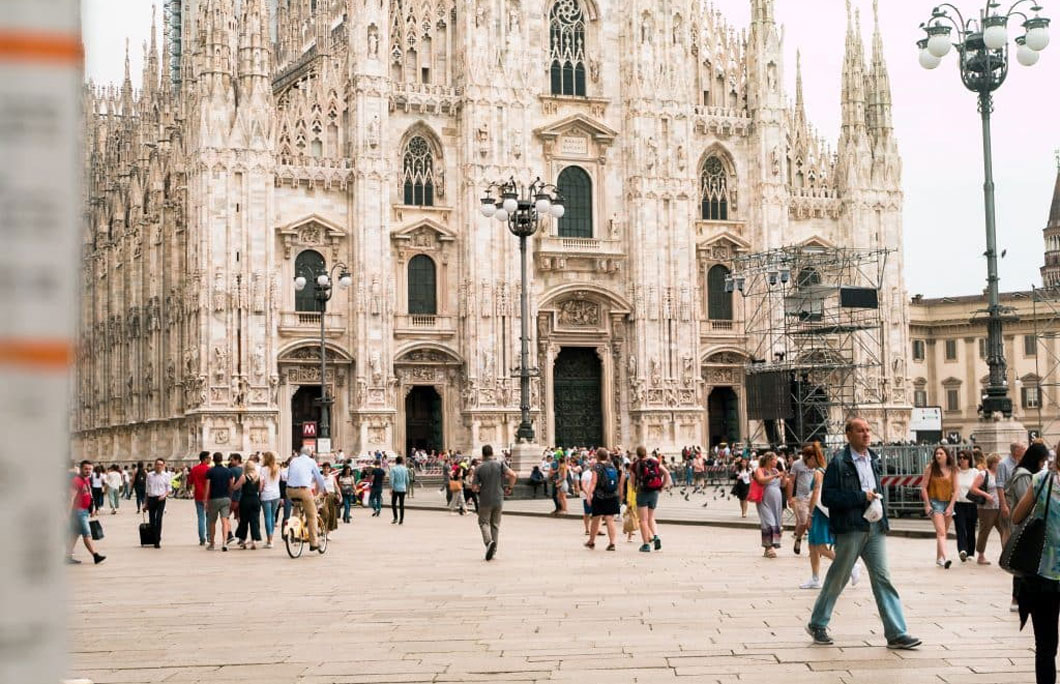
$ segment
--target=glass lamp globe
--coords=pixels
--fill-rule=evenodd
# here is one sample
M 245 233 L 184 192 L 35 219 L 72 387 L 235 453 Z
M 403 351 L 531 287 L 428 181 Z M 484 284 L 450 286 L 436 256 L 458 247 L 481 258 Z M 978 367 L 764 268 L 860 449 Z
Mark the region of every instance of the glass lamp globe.
M 1027 30 L 1025 39 L 1027 47 L 1035 51 L 1040 51 L 1044 49 L 1049 45 L 1050 39 L 1048 28 L 1050 20 L 1042 17 L 1036 17 L 1027 21 L 1024 25 Z
M 495 214 L 497 208 L 493 198 L 485 197 L 481 199 L 480 212 L 484 217 L 489 218 Z
M 348 289 L 352 283 L 352 279 L 351 274 L 347 273 L 341 274 L 339 282 L 340 286 L 344 289 Z
M 327 274 L 322 274 L 317 277 L 316 282 L 319 287 L 324 288 L 328 287 L 329 283 L 329 278 Z
M 307 284 L 307 279 L 303 276 L 299 276 L 294 279 L 294 283 L 296 291 L 303 291 Z
M 996 50 L 1004 47 L 1007 42 L 1007 18 L 1000 16 L 991 16 L 984 19 L 983 41 L 988 48 Z
M 565 206 L 562 201 L 558 200 L 552 204 L 550 211 L 551 215 L 555 218 L 558 219 L 562 218 L 565 214 Z
M 940 59 L 948 54 L 952 46 L 949 38 L 950 28 L 945 26 L 933 26 L 928 29 L 929 36 L 926 45 L 927 50 L 935 57 Z
M 920 51 L 919 60 L 919 64 L 924 68 L 929 70 L 937 68 L 941 62 L 941 57 L 936 56 L 928 49 L 924 49 Z
M 516 198 L 512 195 L 506 195 L 503 201 L 502 208 L 509 214 L 514 213 L 518 207 L 518 202 Z
M 497 209 L 493 216 L 497 220 L 502 223 L 507 222 L 509 213 L 506 209 L 502 207 Z
M 551 207 L 551 202 L 548 196 L 543 194 L 536 195 L 535 208 L 539 214 L 545 214 L 549 212 Z
M 1017 51 L 1017 59 L 1020 64 L 1027 67 L 1032 66 L 1040 59 L 1040 54 L 1036 51 L 1030 48 L 1026 43 L 1022 36 L 1016 40 L 1018 46 Z

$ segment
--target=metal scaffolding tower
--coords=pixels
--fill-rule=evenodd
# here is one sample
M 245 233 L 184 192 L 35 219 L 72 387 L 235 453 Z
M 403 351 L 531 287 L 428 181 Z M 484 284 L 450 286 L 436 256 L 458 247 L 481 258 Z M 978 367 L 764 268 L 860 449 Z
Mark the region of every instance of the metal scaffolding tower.
M 884 334 L 879 299 L 888 249 L 846 249 L 804 244 L 744 255 L 735 258 L 732 279 L 726 286 L 743 293 L 745 328 L 752 359 L 747 368 L 749 434 L 754 441 L 798 445 L 816 440 L 828 445 L 842 441 L 844 421 L 861 408 L 884 405 L 886 389 L 883 354 Z

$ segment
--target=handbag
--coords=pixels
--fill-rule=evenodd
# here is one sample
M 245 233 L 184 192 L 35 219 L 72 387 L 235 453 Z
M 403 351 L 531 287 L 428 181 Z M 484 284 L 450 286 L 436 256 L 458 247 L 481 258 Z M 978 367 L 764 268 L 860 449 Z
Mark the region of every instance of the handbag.
M 454 480 L 449 480 L 449 491 L 454 493 L 459 492 L 463 490 L 463 484 L 461 480 Z
M 89 521 L 90 527 L 90 531 L 92 540 L 96 541 L 104 539 L 104 531 L 101 522 L 97 519 L 92 519 Z
M 758 503 L 762 502 L 764 494 L 764 487 L 758 482 L 756 478 L 752 476 L 749 492 L 747 498 L 748 501 L 754 503 Z
M 975 494 L 969 492 L 966 496 L 967 500 L 979 506 L 985 506 L 989 501 L 989 497 Z M 989 474 L 989 470 L 983 470 L 983 484 L 980 489 L 983 491 L 988 491 Z
M 1055 475 L 1048 473 L 1045 479 L 1049 482 L 1044 515 L 1040 517 L 1030 517 L 1022 523 L 1013 531 L 1004 547 L 999 563 L 1002 569 L 1017 576 L 1037 576 L 1046 539 L 1048 515 Z M 1044 479 L 1034 497 L 1036 503 L 1045 487 Z

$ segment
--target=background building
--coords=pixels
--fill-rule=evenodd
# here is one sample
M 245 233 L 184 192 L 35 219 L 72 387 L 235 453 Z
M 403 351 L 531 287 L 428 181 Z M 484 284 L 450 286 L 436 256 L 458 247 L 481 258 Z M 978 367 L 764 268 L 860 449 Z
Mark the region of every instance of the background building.
M 739 439 L 747 434 L 743 369 L 749 360 L 740 304 L 724 286 L 735 254 L 797 244 L 892 249 L 880 295 L 885 331 L 887 405 L 907 406 L 908 299 L 902 279 L 901 163 L 892 126 L 890 86 L 877 24 L 867 64 L 858 21 L 850 15 L 842 80 L 842 131 L 834 153 L 806 121 L 800 83 L 792 103 L 782 90 L 785 63 L 772 0 L 751 0 L 752 24 L 740 34 L 699 0 L 619 0 L 604 13 L 594 0 L 279 0 L 273 12 L 265 0 L 169 0 L 162 27 L 163 57 L 152 38 L 140 93 L 127 75 L 121 87 L 86 87 L 84 280 L 75 434 L 86 457 L 184 456 L 202 449 L 290 449 L 300 443 L 300 424 L 317 416 L 319 310 L 291 285 L 295 274 L 345 262 L 353 273 L 354 287 L 334 296 L 326 316 L 334 443 L 348 451 L 511 443 L 519 419 L 517 383 L 512 377 L 518 340 L 517 240 L 476 210 L 487 183 L 504 177 L 551 179 L 567 199 L 566 217 L 546 223 L 533 241 L 533 346 L 540 373 L 531 392 L 539 441 L 548 444 L 647 444 L 667 449 Z M 880 427 L 891 440 L 904 437 L 908 408 Z
M 941 406 L 943 418 L 943 434 L 957 432 L 964 440 L 974 436 L 981 397 L 988 382 L 986 358 L 986 295 L 973 295 L 928 299 L 914 296 L 910 310 L 911 370 L 914 406 Z M 1047 224 L 1044 230 L 1045 260 L 1041 273 L 1045 289 L 1002 293 L 1001 304 L 1010 309 L 1004 328 L 1004 341 L 1008 383 L 1016 417 L 1031 432 L 1042 435 L 1052 445 L 1060 438 L 1060 316 L 1060 258 L 1060 163 L 1058 159 L 1058 173 Z

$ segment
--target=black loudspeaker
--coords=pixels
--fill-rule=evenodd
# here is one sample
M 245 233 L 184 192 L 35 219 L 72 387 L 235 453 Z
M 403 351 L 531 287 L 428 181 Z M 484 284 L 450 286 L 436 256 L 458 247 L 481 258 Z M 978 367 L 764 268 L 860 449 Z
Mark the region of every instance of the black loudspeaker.
M 790 404 L 786 399 L 788 391 L 786 373 L 782 371 L 769 371 L 747 374 L 747 411 L 749 419 L 758 420 L 769 420 L 786 419 L 790 417 Z
M 850 287 L 844 286 L 840 288 L 840 307 L 846 308 L 878 309 L 879 305 L 878 295 L 878 291 L 872 288 Z

